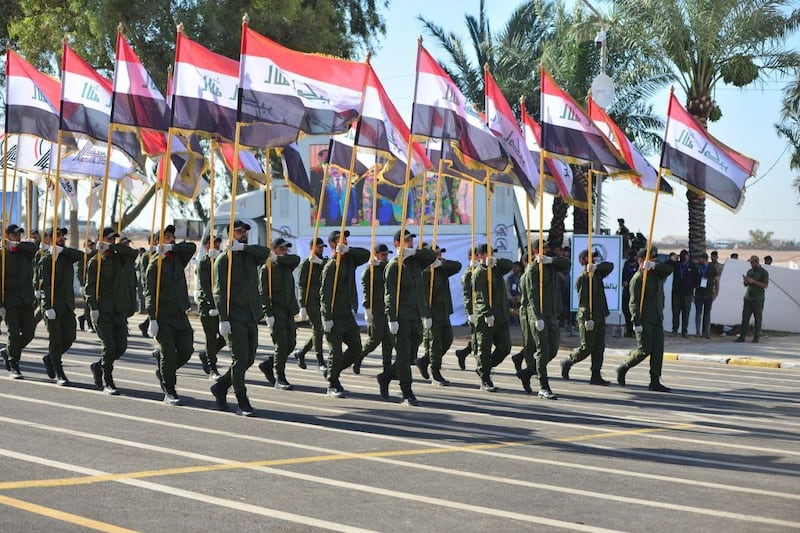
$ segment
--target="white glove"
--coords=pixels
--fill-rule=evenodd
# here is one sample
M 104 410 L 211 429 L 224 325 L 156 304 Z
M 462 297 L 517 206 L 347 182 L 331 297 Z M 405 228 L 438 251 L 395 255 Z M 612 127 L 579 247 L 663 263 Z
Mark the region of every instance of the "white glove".
M 16 249 L 19 243 L 16 241 L 14 241 L 6 240 L 7 248 L 11 250 Z
M 274 316 L 267 316 L 266 319 L 266 324 L 269 329 L 272 329 L 274 325 L 275 321 Z
M 6 314 L 6 308 L 4 307 L 0 307 L 0 318 L 5 318 Z
M 331 332 L 333 325 L 333 321 L 331 320 L 325 320 L 323 323 L 323 329 L 325 333 L 327 333 Z
M 149 336 L 153 338 L 157 337 L 159 330 L 159 326 L 157 320 L 150 319 L 147 330 Z
M 216 309 L 211 309 L 208 311 L 208 315 L 212 317 L 215 317 L 219 315 L 219 311 Z
M 54 309 L 50 308 L 50 309 L 45 310 L 44 314 L 47 319 L 50 320 L 54 320 L 56 317 L 56 312 Z
M 372 259 L 371 261 L 371 265 L 376 266 L 381 266 L 381 265 L 383 262 L 381 260 L 377 259 Z
M 160 255 L 164 255 L 169 252 L 173 251 L 173 244 L 162 244 L 164 245 L 159 245 L 157 246 L 157 250 Z
M 653 270 L 656 264 L 655 262 L 651 261 L 645 261 L 643 264 L 643 268 L 646 270 Z
M 221 253 L 220 250 L 216 249 L 210 249 L 208 252 L 208 254 L 209 258 L 213 260 L 214 259 Z
M 243 243 L 235 239 L 234 239 L 229 247 L 230 251 L 235 252 L 239 252 L 244 250 L 245 246 Z
M 42 291 L 38 290 L 34 290 L 34 296 L 37 300 L 41 298 L 42 296 Z
M 94 325 L 97 325 L 99 318 L 100 314 L 98 310 L 94 310 L 90 311 L 90 317 Z
M 200 290 L 196 290 L 193 292 L 193 296 L 195 301 L 199 301 L 201 298 L 202 294 Z
M 337 254 L 342 255 L 346 255 L 349 251 L 349 246 L 345 244 L 338 244 L 335 249 L 336 249 Z
M 85 292 L 84 287 L 80 286 L 78 290 L 78 295 L 82 297 L 85 296 Z
M 269 256 L 268 260 L 273 263 L 277 263 L 277 260 L 278 256 L 272 251 L 271 250 Z
M 593 273 L 596 269 L 597 265 L 595 263 L 591 263 L 586 265 L 586 269 L 588 273 Z
M 434 269 L 439 267 L 442 266 L 442 261 L 438 259 L 436 259 L 430 266 L 431 269 Z
M 535 324 L 536 330 L 540 332 L 544 330 L 545 328 L 545 323 L 543 319 L 538 319 Z
M 310 257 L 310 262 L 314 264 L 323 264 L 324 260 L 315 254 Z
M 370 326 L 374 325 L 373 324 L 373 315 L 370 309 L 365 309 L 364 315 L 366 323 Z
M 640 325 L 635 325 L 633 328 L 634 332 L 638 334 L 642 333 L 643 329 L 644 328 Z
M 494 326 L 495 322 L 495 318 L 493 315 L 489 315 L 484 317 L 486 324 L 490 328 Z
M 158 250 L 158 245 L 151 245 L 149 248 L 149 252 L 152 253 L 156 253 Z
M 307 321 L 308 320 L 308 316 L 307 311 L 305 307 L 301 307 L 299 311 L 299 318 L 301 322 Z
M 484 260 L 484 264 L 488 267 L 495 267 L 497 264 L 497 259 L 494 257 L 488 257 Z
M 390 323 L 389 321 L 389 327 L 390 333 L 394 335 L 398 333 L 399 329 L 399 323 L 395 321 L 391 321 Z
M 50 248 L 51 247 L 43 242 L 41 244 L 40 242 L 39 249 L 41 251 L 45 251 L 49 252 Z
M 553 258 L 548 256 L 543 255 L 539 255 L 535 258 L 535 262 L 538 263 L 545 264 L 549 264 L 553 263 Z
M 585 323 L 585 327 L 586 331 L 593 331 L 595 326 L 595 322 L 592 320 L 586 320 Z
M 481 263 L 481 262 L 477 260 L 474 260 L 470 262 L 470 266 L 472 267 L 476 267 L 480 265 Z
M 56 255 L 60 254 L 63 250 L 63 247 L 59 246 L 56 246 L 55 249 L 55 255 Z
M 424 318 L 423 321 L 423 328 L 426 330 L 430 330 L 432 326 L 432 319 L 430 318 Z
M 473 314 L 469 314 L 467 317 L 468 319 L 468 323 L 473 326 L 477 324 L 477 315 Z
M 417 251 L 417 249 L 415 248 L 402 248 L 401 251 L 402 255 L 402 259 L 404 260 L 415 255 Z
M 97 249 L 100 251 L 104 252 L 108 250 L 110 246 L 110 244 L 104 241 L 101 241 L 97 243 Z
M 229 321 L 221 321 L 218 326 L 218 332 L 222 337 L 227 338 L 231 335 L 231 325 Z

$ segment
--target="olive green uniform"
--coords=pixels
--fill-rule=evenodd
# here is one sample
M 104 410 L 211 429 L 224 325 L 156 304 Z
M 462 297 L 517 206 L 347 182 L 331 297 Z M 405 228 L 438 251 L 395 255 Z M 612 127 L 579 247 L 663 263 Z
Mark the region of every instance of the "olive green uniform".
M 629 286 L 630 292 L 629 308 L 634 326 L 642 326 L 642 331 L 636 334 L 637 347 L 630 354 L 628 358 L 623 364 L 624 368 L 629 369 L 641 363 L 645 358 L 650 357 L 650 373 L 651 381 L 658 382 L 662 372 L 664 345 L 663 316 L 664 298 L 664 282 L 673 272 L 673 267 L 666 263 L 656 263 L 655 267 L 648 274 L 645 286 L 642 268 L 638 270 L 631 279 Z M 643 287 L 644 289 L 644 302 L 640 305 Z
M 214 300 L 213 294 L 212 271 L 213 261 L 210 255 L 204 255 L 197 263 L 196 269 L 197 283 L 199 290 L 198 308 L 205 339 L 205 352 L 209 368 L 216 369 L 218 352 L 225 344 L 225 340 L 219 333 L 219 315 Z
M 41 263 L 41 303 L 40 307 L 44 310 L 53 309 L 56 314 L 54 319 L 45 319 L 49 337 L 48 354 L 50 358 L 50 362 L 58 375 L 63 377 L 62 356 L 72 345 L 76 338 L 75 298 L 73 282 L 75 273 L 74 264 L 83 259 L 83 252 L 72 248 L 64 247 L 57 253 L 55 269 L 55 286 L 51 296 L 52 253 L 46 253 Z
M 762 319 L 765 296 L 765 289 L 751 284 L 746 286 L 745 294 L 743 298 L 743 307 L 740 334 L 742 338 L 746 337 L 748 332 L 750 317 L 753 316 L 754 322 L 753 339 L 757 341 L 761 333 Z M 769 280 L 769 274 L 763 266 L 759 265 L 758 267 L 749 269 L 745 276 L 762 283 L 768 284 Z
M 326 333 L 325 337 L 330 347 L 330 353 L 328 363 L 328 379 L 330 388 L 340 389 L 339 376 L 342 371 L 350 366 L 361 354 L 361 346 L 360 330 L 354 318 L 354 314 L 358 306 L 357 288 L 355 278 L 356 268 L 369 260 L 370 252 L 364 248 L 350 247 L 347 254 L 340 256 L 338 278 L 336 274 L 336 259 L 332 258 L 325 264 L 322 273 L 320 296 L 322 321 L 333 321 L 331 331 Z M 336 287 L 334 299 L 334 278 L 336 278 Z M 342 344 L 347 345 L 347 350 L 342 351 Z
M 442 264 L 434 269 L 430 267 L 426 268 L 423 274 L 423 290 L 425 294 L 425 301 L 429 303 L 429 317 L 432 323 L 431 327 L 424 332 L 425 355 L 426 361 L 430 361 L 431 369 L 438 372 L 441 368 L 443 356 L 451 347 L 453 340 L 453 331 L 450 318 L 453 312 L 453 306 L 449 278 L 461 271 L 462 265 L 459 261 L 442 259 Z M 431 293 L 431 279 L 433 279 L 433 285 Z
M 156 339 L 160 347 L 158 361 L 162 384 L 168 392 L 173 393 L 176 382 L 176 371 L 187 363 L 193 352 L 193 331 L 186 313 L 191 307 L 185 273 L 185 269 L 189 265 L 196 250 L 196 244 L 189 242 L 173 244 L 172 250 L 167 252 L 159 259 L 157 255 L 152 256 L 146 272 L 144 291 L 146 312 L 150 320 L 157 320 L 158 328 Z M 161 270 L 160 284 L 157 288 L 159 265 Z M 158 293 L 158 307 L 155 305 Z
M 130 277 L 137 252 L 125 244 L 111 244 L 105 252 L 98 252 L 88 261 L 85 293 L 90 309 L 99 311 L 99 318 L 94 326 L 102 344 L 102 356 L 101 361 L 102 373 L 107 384 L 113 384 L 113 371 L 114 361 L 118 360 L 126 351 L 128 334 L 127 319 L 135 313 L 137 306 L 135 280 Z M 98 263 L 102 254 L 99 293 L 97 287 Z
M 320 291 L 323 267 L 328 258 L 322 257 L 322 264 L 313 263 L 308 257 L 301 262 L 299 280 L 299 303 L 301 307 L 305 307 L 312 330 L 312 335 L 301 350 L 303 355 L 313 348 L 320 366 L 324 366 L 324 351 L 323 340 L 324 332 L 321 315 L 320 304 Z
M 580 345 L 570 354 L 569 359 L 572 364 L 582 361 L 587 357 L 591 355 L 591 372 L 593 379 L 599 380 L 604 357 L 606 325 L 606 317 L 610 314 L 605 293 L 604 280 L 613 270 L 614 264 L 610 262 L 601 262 L 596 264 L 593 274 L 589 274 L 585 265 L 574 284 L 578 294 L 579 304 L 577 317 L 580 340 Z M 586 320 L 593 320 L 594 328 L 590 331 L 586 329 Z M 592 299 L 590 304 L 589 297 L 590 293 Z M 590 276 L 591 280 L 591 293 L 590 290 Z
M 363 307 L 371 311 L 372 315 L 372 324 L 368 325 L 369 338 L 360 355 L 361 360 L 374 350 L 380 345 L 382 358 L 383 372 L 388 372 L 392 363 L 393 338 L 389 330 L 388 321 L 385 310 L 385 270 L 388 263 L 381 260 L 380 264 L 372 265 L 364 270 L 361 279 L 363 294 Z
M 238 401 L 246 400 L 245 373 L 254 362 L 258 344 L 258 322 L 263 315 L 259 292 L 259 278 L 258 269 L 269 256 L 270 250 L 264 246 L 247 244 L 242 251 L 222 253 L 214 262 L 214 301 L 219 314 L 220 322 L 229 321 L 231 328 L 229 340 L 232 362 L 228 370 L 217 382 L 226 392 L 232 385 Z M 229 256 L 231 260 L 230 292 L 228 290 L 228 274 Z
M 285 366 L 289 353 L 295 349 L 297 330 L 294 317 L 299 311 L 299 307 L 296 296 L 296 290 L 293 272 L 300 263 L 300 256 L 292 254 L 277 256 L 276 261 L 261 266 L 259 289 L 264 313 L 274 318 L 271 335 L 275 350 L 274 363 L 279 381 L 285 381 Z
M 473 268 L 472 283 L 473 302 L 472 313 L 478 318 L 475 326 L 476 336 L 476 343 L 473 348 L 477 366 L 476 370 L 483 383 L 491 383 L 491 372 L 493 368 L 501 363 L 510 352 L 511 344 L 509 324 L 510 314 L 509 300 L 503 276 L 513 269 L 513 262 L 501 257 L 491 269 L 491 299 L 489 295 L 489 267 L 482 263 Z M 490 316 L 494 316 L 494 324 L 490 327 L 485 320 Z
M 468 263 L 461 276 L 462 298 L 465 314 L 468 318 L 469 332 L 470 332 L 468 345 L 463 349 L 466 353 L 463 357 L 465 358 L 476 346 L 475 333 L 476 335 L 475 325 L 469 319 L 473 314 L 473 300 L 472 277 L 473 271 L 475 267 L 472 263 Z
M 6 356 L 13 365 L 18 365 L 22 351 L 33 339 L 35 327 L 34 312 L 35 303 L 33 281 L 33 264 L 37 250 L 37 245 L 32 242 L 20 242 L 13 248 L 7 246 L 3 252 L 5 260 L 5 268 L 4 289 L 2 304 L 6 311 L 5 319 L 8 332 L 8 342 L 5 350 Z
M 521 333 L 523 344 L 522 352 L 524 360 L 530 372 L 535 373 L 535 361 L 534 356 L 536 352 L 536 343 L 532 331 L 531 316 L 531 310 L 529 298 L 532 293 L 531 281 L 531 277 L 526 267 L 522 273 L 519 280 L 520 302 L 519 314 Z

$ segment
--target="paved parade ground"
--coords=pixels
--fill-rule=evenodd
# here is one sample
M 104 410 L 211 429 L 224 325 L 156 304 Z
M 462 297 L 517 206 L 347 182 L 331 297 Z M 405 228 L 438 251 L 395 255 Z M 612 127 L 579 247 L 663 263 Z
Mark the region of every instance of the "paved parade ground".
M 114 398 L 94 389 L 89 364 L 98 358 L 99 344 L 94 334 L 78 332 L 78 341 L 63 361 L 73 387 L 61 388 L 50 383 L 43 370 L 44 328 L 40 323 L 37 338 L 22 356 L 23 382 L 0 378 L 0 531 L 137 531 L 160 532 L 229 531 L 606 531 L 800 531 L 800 369 L 666 359 L 663 375 L 673 394 L 647 392 L 647 361 L 629 372 L 627 388 L 590 386 L 588 361 L 574 366 L 568 383 L 560 378 L 556 361 L 550 365 L 556 402 L 523 394 L 509 357 L 497 370 L 495 394 L 481 392 L 471 356 L 466 371 L 458 370 L 452 351 L 445 358 L 444 375 L 454 383 L 445 389 L 421 381 L 415 369 L 414 389 L 422 407 L 402 407 L 396 382 L 392 384 L 392 401 L 381 401 L 374 376 L 379 372 L 379 356 L 368 357 L 359 377 L 346 370 L 341 379 L 350 397 L 337 400 L 323 395 L 325 384 L 310 353 L 308 370 L 299 370 L 290 359 L 287 376 L 295 391 L 269 389 L 255 365 L 248 374 L 249 396 L 260 417 L 251 419 L 217 411 L 196 355 L 178 374 L 178 391 L 186 406 L 167 407 L 154 375 L 151 341 L 132 334 L 129 352 L 115 367 L 115 381 L 122 395 Z M 623 356 L 610 349 L 603 374 L 610 380 Z M 269 335 L 261 328 L 262 360 Z M 230 352 L 222 350 L 220 368 L 228 365 Z M 308 329 L 299 329 L 299 341 L 307 339 Z

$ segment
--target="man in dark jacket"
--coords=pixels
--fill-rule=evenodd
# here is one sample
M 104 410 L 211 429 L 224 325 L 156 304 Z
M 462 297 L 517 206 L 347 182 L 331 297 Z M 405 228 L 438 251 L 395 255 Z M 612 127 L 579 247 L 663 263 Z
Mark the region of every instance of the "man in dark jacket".
M 690 260 L 688 250 L 682 250 L 679 257 L 670 257 L 670 263 L 674 271 L 672 283 L 672 334 L 676 335 L 680 326 L 681 337 L 688 338 L 688 321 L 694 297 L 694 290 L 699 281 L 697 267 Z
M 213 296 L 213 263 L 218 256 L 221 238 L 216 236 L 212 246 L 210 236 L 206 235 L 203 240 L 203 254 L 199 259 L 196 266 L 197 286 L 197 302 L 205 339 L 205 349 L 198 352 L 203 370 L 209 377 L 215 382 L 221 377 L 217 368 L 217 355 L 220 349 L 225 346 L 225 340 L 219 333 L 219 313 L 216 307 Z
M 389 330 L 388 321 L 386 316 L 384 300 L 385 292 L 385 268 L 388 261 L 388 257 L 391 252 L 386 244 L 379 244 L 374 247 L 370 266 L 364 270 L 361 279 L 363 298 L 363 306 L 365 310 L 365 320 L 367 324 L 369 337 L 358 359 L 353 365 L 353 373 L 359 374 L 362 360 L 380 345 L 381 349 L 383 373 L 385 373 L 390 369 L 392 362 L 393 339 Z
M 628 304 L 630 298 L 629 283 L 633 276 L 639 270 L 639 265 L 636 257 L 637 251 L 631 248 L 627 254 L 627 258 L 622 267 L 622 294 L 621 298 L 622 304 L 622 312 L 625 319 L 625 331 L 624 336 L 630 338 L 634 337 L 633 324 Z
M 33 340 L 35 326 L 34 313 L 33 261 L 37 251 L 37 245 L 32 242 L 21 242 L 21 236 L 25 231 L 14 223 L 5 227 L 5 237 L 2 250 L 2 257 L 4 276 L 2 280 L 2 302 L 0 302 L 0 317 L 7 322 L 8 344 L 0 352 L 12 379 L 23 379 L 19 366 L 22 350 Z
M 293 355 L 297 361 L 298 366 L 302 369 L 306 369 L 305 355 L 313 348 L 316 354 L 319 369 L 322 373 L 327 367 L 324 355 L 323 339 L 324 335 L 320 307 L 320 292 L 323 267 L 328 258 L 322 255 L 326 246 L 322 238 L 318 238 L 310 243 L 311 251 L 310 256 L 302 261 L 300 265 L 300 272 L 298 281 L 299 288 L 300 321 L 308 320 L 311 324 L 312 334 L 304 346 L 294 351 Z

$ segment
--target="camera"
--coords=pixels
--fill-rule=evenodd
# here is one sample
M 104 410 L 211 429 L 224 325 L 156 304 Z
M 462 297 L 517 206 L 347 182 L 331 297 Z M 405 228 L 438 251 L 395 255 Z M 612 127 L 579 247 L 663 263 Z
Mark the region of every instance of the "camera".
M 600 30 L 596 35 L 594 41 L 595 45 L 597 49 L 601 49 L 604 44 L 606 40 L 606 31 L 604 30 Z

